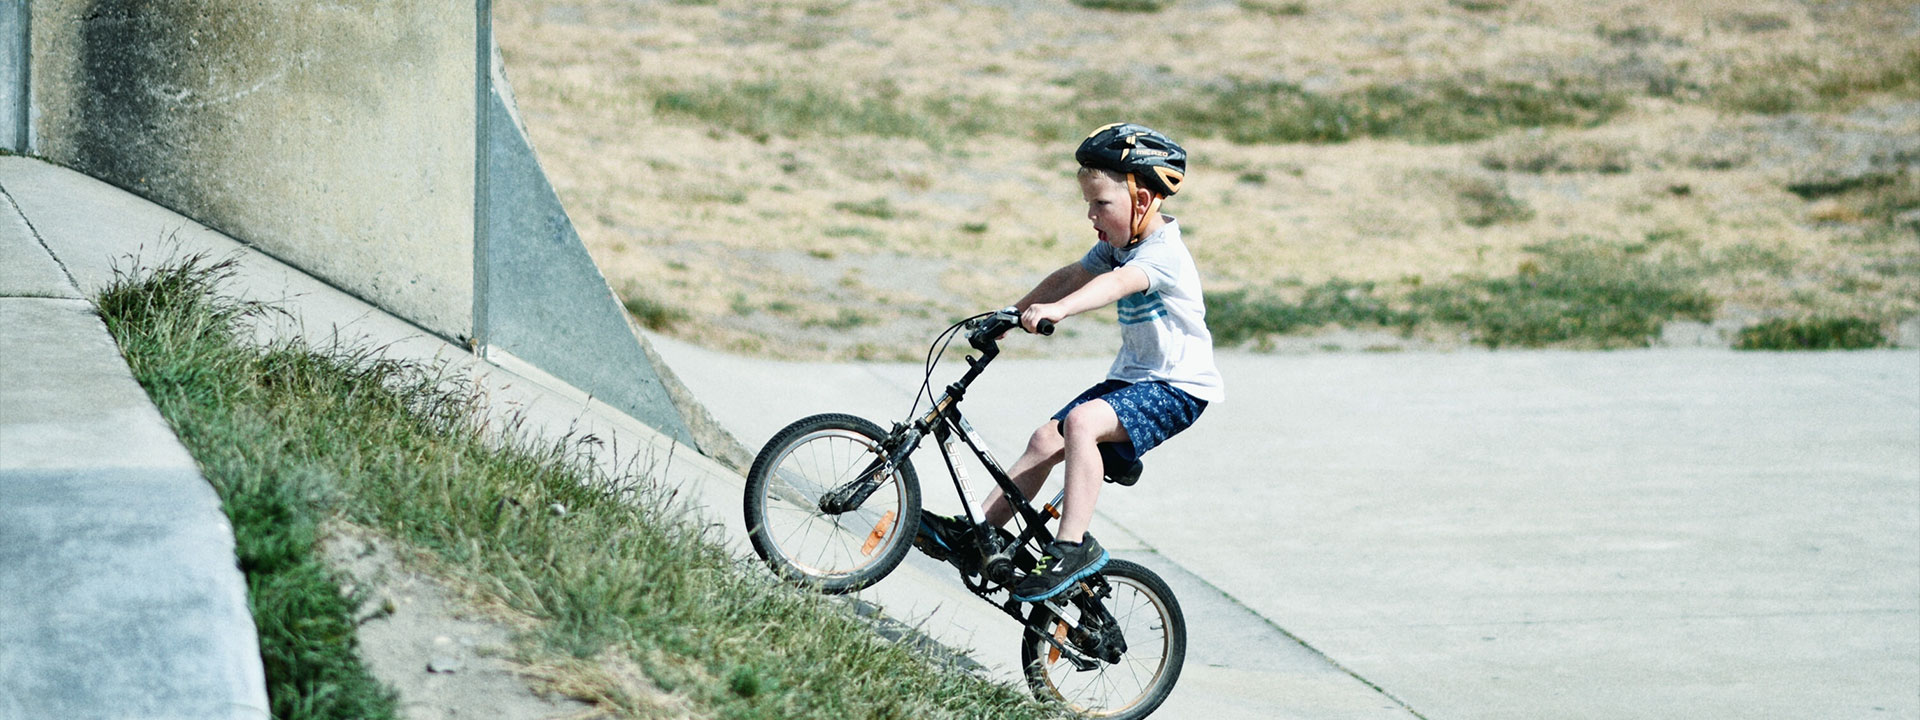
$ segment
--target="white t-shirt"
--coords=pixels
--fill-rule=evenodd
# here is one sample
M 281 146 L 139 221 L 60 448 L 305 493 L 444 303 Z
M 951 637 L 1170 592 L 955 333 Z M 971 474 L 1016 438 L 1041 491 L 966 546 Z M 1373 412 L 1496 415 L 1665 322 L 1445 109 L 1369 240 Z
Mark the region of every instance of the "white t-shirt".
M 1107 377 L 1130 383 L 1159 380 L 1209 403 L 1224 399 L 1224 386 L 1214 361 L 1211 335 L 1206 325 L 1201 281 L 1195 264 L 1181 237 L 1177 220 L 1165 215 L 1166 224 L 1130 250 L 1121 251 L 1099 241 L 1081 259 L 1082 268 L 1099 275 L 1121 267 L 1138 268 L 1148 277 L 1148 289 L 1121 298 L 1117 304 L 1123 343 Z

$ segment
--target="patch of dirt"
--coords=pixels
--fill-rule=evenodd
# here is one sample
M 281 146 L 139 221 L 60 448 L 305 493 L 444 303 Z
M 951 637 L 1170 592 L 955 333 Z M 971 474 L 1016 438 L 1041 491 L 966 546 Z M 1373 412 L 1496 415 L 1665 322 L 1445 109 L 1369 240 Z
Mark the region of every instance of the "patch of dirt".
M 609 716 L 597 707 L 542 688 L 547 684 L 526 666 L 516 662 L 513 637 L 517 621 L 507 619 L 507 610 L 475 608 L 449 583 L 418 570 L 397 551 L 395 543 L 370 530 L 338 520 L 329 524 L 323 550 L 330 566 L 351 578 L 354 587 L 367 595 L 357 632 L 362 658 L 376 678 L 399 692 L 401 715 L 408 720 L 448 720 L 482 718 L 493 720 L 585 720 Z

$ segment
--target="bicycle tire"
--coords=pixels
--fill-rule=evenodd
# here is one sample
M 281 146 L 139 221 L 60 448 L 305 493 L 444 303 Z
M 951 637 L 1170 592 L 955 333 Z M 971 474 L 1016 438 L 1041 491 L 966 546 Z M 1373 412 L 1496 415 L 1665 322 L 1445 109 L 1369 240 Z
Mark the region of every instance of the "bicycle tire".
M 779 432 L 760 450 L 748 475 L 744 495 L 745 522 L 754 551 L 782 579 L 836 595 L 861 589 L 885 577 L 902 561 L 918 529 L 921 503 L 920 487 L 910 461 L 904 461 L 858 509 L 834 516 L 818 507 L 822 494 L 847 483 L 881 456 L 879 446 L 886 434 L 875 424 L 850 414 L 821 414 L 795 421 Z
M 1171 693 L 1184 666 L 1187 638 L 1183 612 L 1167 583 L 1150 570 L 1130 561 L 1112 560 L 1100 573 L 1115 592 L 1104 601 L 1121 628 L 1128 647 L 1118 663 L 1099 662 L 1096 669 L 1082 672 L 1060 655 L 1039 633 L 1064 632 L 1064 626 L 1043 603 L 1030 609 L 1021 649 L 1022 664 L 1031 690 L 1043 701 L 1060 701 L 1080 716 L 1113 720 L 1138 720 L 1155 712 Z M 1069 612 L 1077 614 L 1079 609 L 1068 603 Z

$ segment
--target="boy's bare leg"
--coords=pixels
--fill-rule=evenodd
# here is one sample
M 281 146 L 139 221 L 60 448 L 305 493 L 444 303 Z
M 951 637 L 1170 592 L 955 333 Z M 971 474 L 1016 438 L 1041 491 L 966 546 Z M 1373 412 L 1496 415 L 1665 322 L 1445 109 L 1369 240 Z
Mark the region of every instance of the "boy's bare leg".
M 1099 398 L 1082 404 L 1069 413 L 1063 425 L 1066 494 L 1057 539 L 1069 542 L 1080 542 L 1091 523 L 1094 507 L 1102 488 L 1103 462 L 1098 449 L 1098 443 L 1123 441 L 1129 439 L 1111 405 Z
M 1026 497 L 1032 498 L 1045 483 L 1053 467 L 1061 462 L 1064 442 L 1057 423 L 1049 418 L 1031 437 L 1028 446 L 1021 456 L 1008 470 L 1009 477 Z M 1013 510 L 996 484 L 989 493 L 986 505 L 986 521 L 997 528 L 1003 526 L 1012 518 Z

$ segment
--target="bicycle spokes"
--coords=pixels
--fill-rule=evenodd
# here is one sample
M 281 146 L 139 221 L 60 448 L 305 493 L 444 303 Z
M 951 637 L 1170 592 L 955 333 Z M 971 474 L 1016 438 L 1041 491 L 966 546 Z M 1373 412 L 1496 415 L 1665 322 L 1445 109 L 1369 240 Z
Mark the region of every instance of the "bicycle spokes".
M 904 468 L 883 465 L 877 430 L 848 418 L 832 417 L 791 427 L 777 447 L 757 459 L 747 498 L 754 547 L 784 576 L 836 592 L 856 589 L 886 573 L 906 550 L 907 514 L 918 510 L 917 486 L 910 491 L 903 479 Z M 845 508 L 823 500 L 850 486 L 860 486 L 858 501 Z
M 1115 560 L 1091 587 L 1067 602 L 1035 605 L 1023 654 L 1030 683 L 1036 692 L 1064 701 L 1072 710 L 1092 717 L 1137 718 L 1151 712 L 1170 692 L 1185 658 L 1184 620 L 1176 603 L 1160 578 L 1132 563 Z

